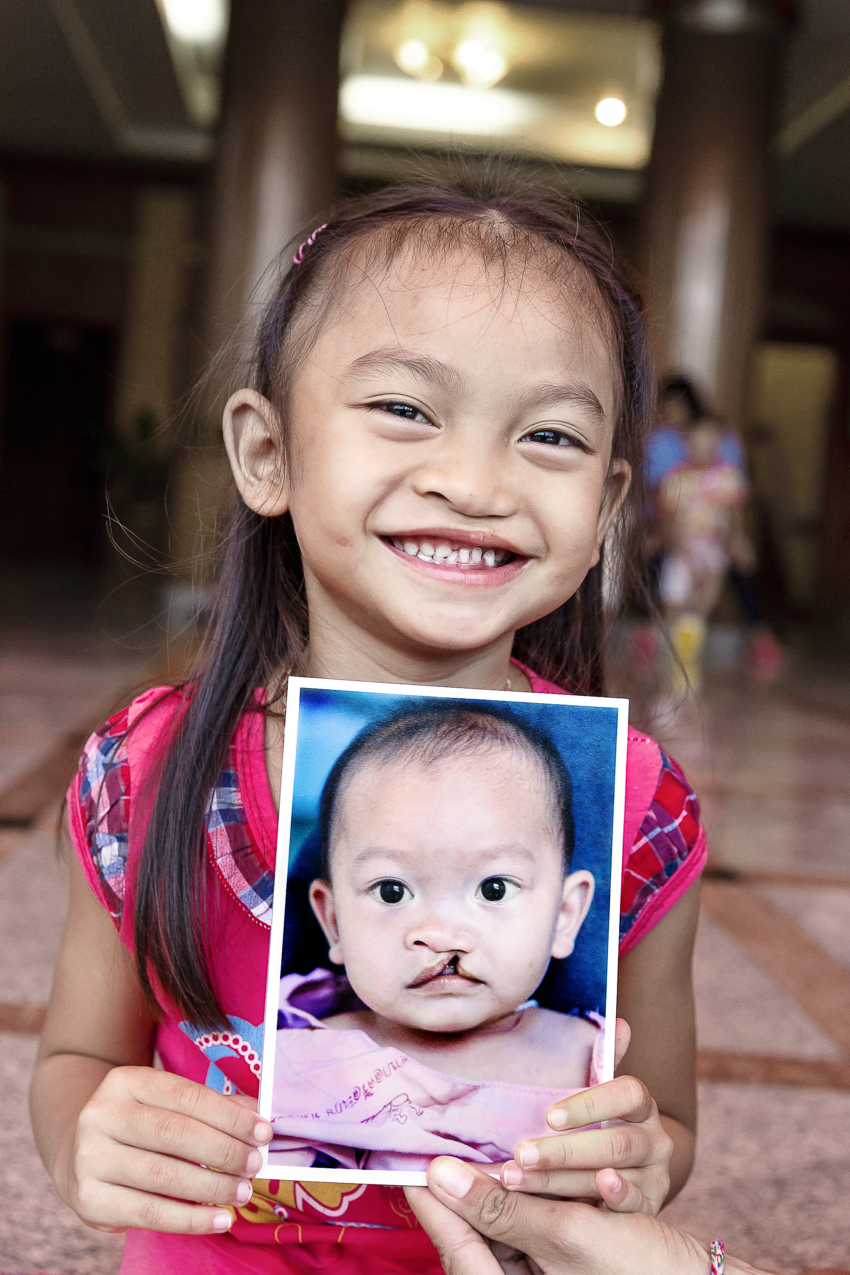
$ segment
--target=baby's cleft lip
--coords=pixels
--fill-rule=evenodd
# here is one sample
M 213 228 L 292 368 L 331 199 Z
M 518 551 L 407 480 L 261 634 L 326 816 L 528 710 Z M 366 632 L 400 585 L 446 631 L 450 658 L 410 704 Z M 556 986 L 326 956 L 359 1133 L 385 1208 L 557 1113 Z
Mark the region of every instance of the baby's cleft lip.
M 426 969 L 407 985 L 408 989 L 413 989 L 425 986 L 445 977 L 459 978 L 471 984 L 481 984 L 480 980 L 460 968 L 458 955 L 453 955 L 441 959 Z

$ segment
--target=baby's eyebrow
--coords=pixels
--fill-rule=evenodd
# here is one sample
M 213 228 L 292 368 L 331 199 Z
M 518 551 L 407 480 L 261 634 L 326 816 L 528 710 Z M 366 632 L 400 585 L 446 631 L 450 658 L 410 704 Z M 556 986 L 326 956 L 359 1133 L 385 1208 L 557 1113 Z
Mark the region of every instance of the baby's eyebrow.
M 485 871 L 488 864 L 494 862 L 502 868 L 506 867 L 504 860 L 509 857 L 515 860 L 519 858 L 530 863 L 536 863 L 539 857 L 539 852 L 522 845 L 507 845 L 505 846 L 489 846 L 483 849 L 478 856 L 473 856 L 473 861 L 480 870 Z M 351 861 L 351 867 L 359 867 L 370 860 L 377 858 L 394 861 L 401 865 L 417 864 L 421 862 L 421 853 L 418 849 L 409 851 L 380 846 L 369 846 L 358 852 Z
M 356 359 L 349 368 L 349 374 L 355 378 L 364 377 L 372 373 L 386 371 L 407 371 L 420 380 L 432 382 L 448 392 L 461 392 L 466 386 L 465 379 L 459 371 L 450 364 L 425 356 L 420 356 L 396 347 L 381 347 Z

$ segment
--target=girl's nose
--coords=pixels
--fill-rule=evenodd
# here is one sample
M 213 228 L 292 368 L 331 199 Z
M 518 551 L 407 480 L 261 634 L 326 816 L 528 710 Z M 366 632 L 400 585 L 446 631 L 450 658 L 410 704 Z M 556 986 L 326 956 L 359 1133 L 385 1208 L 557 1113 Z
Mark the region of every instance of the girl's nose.
M 507 517 L 516 512 L 516 501 L 509 484 L 508 454 L 503 445 L 481 439 L 476 430 L 476 437 L 461 439 L 444 439 L 441 446 L 430 453 L 427 459 L 414 474 L 413 485 L 418 495 L 443 501 L 455 511 L 468 518 Z

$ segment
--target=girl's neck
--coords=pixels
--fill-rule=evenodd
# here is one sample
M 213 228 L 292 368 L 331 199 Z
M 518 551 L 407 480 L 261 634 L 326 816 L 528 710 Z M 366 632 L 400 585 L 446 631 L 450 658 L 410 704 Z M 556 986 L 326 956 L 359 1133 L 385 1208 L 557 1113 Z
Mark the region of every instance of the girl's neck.
M 510 663 L 513 634 L 506 635 L 486 648 L 460 652 L 428 652 L 400 649 L 374 638 L 360 629 L 341 630 L 324 626 L 312 633 L 307 655 L 309 676 L 331 679 L 429 685 L 489 690 L 529 690 L 530 686 L 524 674 Z

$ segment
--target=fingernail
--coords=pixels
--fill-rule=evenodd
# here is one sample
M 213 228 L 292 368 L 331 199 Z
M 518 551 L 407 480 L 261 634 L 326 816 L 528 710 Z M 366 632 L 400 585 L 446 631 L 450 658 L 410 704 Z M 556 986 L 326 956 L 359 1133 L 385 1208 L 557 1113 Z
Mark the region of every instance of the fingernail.
M 547 1114 L 547 1121 L 551 1128 L 558 1130 L 564 1130 L 568 1128 L 569 1124 L 569 1118 L 566 1112 L 559 1108 L 555 1108 Z
M 253 1135 L 256 1142 L 260 1144 L 265 1144 L 269 1142 L 273 1135 L 273 1130 L 271 1125 L 265 1121 L 259 1121 L 254 1128 Z
M 432 1178 L 435 1185 L 454 1198 L 461 1199 L 468 1193 L 474 1182 L 474 1175 L 456 1160 L 448 1159 L 444 1160 L 440 1159 L 436 1161 L 432 1171 Z
M 538 1148 L 532 1143 L 523 1143 L 517 1148 L 514 1159 L 524 1168 L 533 1169 L 539 1164 L 540 1157 Z
M 259 1150 L 252 1150 L 249 1154 L 246 1164 L 246 1171 L 251 1177 L 258 1171 L 262 1164 L 262 1155 Z
M 247 1203 L 253 1193 L 253 1189 L 251 1183 L 247 1181 L 240 1181 L 236 1190 L 236 1202 L 241 1205 Z
M 229 1212 L 223 1212 L 215 1215 L 213 1222 L 214 1231 L 221 1232 L 229 1230 L 234 1220 L 233 1215 Z
M 510 1189 L 516 1189 L 521 1185 L 523 1178 L 523 1173 L 519 1165 L 514 1162 L 509 1162 L 502 1167 L 501 1179 L 504 1186 Z

